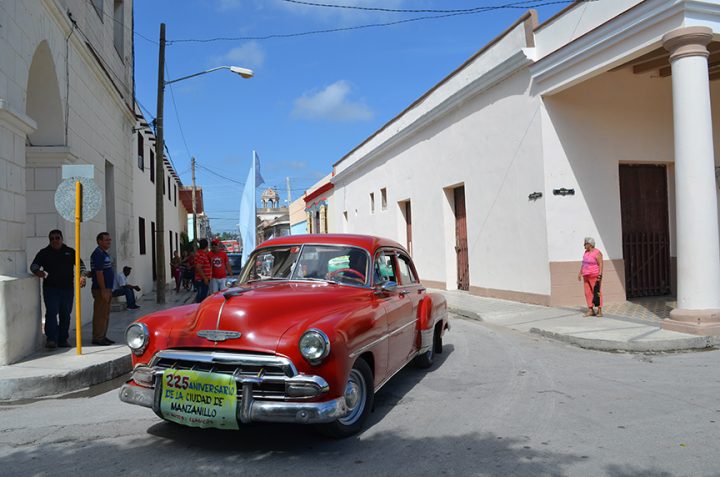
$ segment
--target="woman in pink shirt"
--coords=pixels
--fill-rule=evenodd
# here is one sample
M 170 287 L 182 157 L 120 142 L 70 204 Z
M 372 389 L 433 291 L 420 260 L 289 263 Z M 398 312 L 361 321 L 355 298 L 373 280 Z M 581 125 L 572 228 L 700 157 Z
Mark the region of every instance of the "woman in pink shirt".
M 600 300 L 596 314 L 594 309 L 593 298 L 593 291 L 596 284 L 602 281 L 603 257 L 601 252 L 595 248 L 595 240 L 591 237 L 584 238 L 584 246 L 585 250 L 580 271 L 578 274 L 578 281 L 582 280 L 584 284 L 584 289 L 588 310 L 584 316 L 595 316 L 602 317 L 602 294 L 600 294 Z

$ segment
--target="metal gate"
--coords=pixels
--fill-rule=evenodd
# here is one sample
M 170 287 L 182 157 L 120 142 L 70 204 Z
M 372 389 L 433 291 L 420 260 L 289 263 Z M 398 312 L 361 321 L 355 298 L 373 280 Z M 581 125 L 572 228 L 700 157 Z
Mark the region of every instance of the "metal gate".
M 625 264 L 626 292 L 628 298 L 637 297 L 665 295 L 670 294 L 670 244 L 668 226 L 667 172 L 665 165 L 620 165 L 620 184 L 623 248 L 623 256 Z

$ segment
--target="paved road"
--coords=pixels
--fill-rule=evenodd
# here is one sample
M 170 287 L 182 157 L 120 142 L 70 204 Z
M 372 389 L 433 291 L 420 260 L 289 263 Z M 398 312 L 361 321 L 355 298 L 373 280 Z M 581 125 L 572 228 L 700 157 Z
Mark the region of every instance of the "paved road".
M 705 476 L 720 474 L 720 351 L 643 355 L 591 351 L 478 322 L 455 319 L 445 342 L 445 352 L 430 372 L 408 368 L 400 373 L 379 392 L 369 428 L 359 436 L 341 441 L 328 440 L 299 425 L 253 425 L 234 432 L 188 429 L 158 420 L 150 410 L 121 403 L 117 398 L 118 381 L 65 397 L 0 406 L 0 473 L 5 476 L 88 474 L 93 475 L 236 475 L 453 476 L 563 475 L 574 476 Z

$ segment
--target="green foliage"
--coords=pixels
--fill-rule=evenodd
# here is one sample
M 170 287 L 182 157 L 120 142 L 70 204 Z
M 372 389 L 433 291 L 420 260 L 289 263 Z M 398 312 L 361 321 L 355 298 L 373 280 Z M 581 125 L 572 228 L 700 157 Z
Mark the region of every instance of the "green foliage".
M 188 236 L 185 232 L 181 232 L 180 235 L 180 247 L 181 251 L 184 251 L 189 252 L 193 251 L 193 245 Z

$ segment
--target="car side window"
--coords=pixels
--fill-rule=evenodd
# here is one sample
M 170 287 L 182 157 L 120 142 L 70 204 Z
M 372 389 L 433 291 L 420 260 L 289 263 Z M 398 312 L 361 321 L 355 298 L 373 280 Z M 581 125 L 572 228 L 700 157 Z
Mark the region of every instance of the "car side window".
M 418 283 L 418 281 L 413 271 L 410 261 L 410 259 L 402 254 L 397 255 L 399 259 L 398 261 L 399 273 L 401 280 L 401 285 L 408 285 Z
M 380 251 L 376 256 L 373 267 L 374 281 L 375 285 L 389 281 L 397 282 L 397 276 L 395 264 L 394 255 L 392 252 L 384 252 Z

